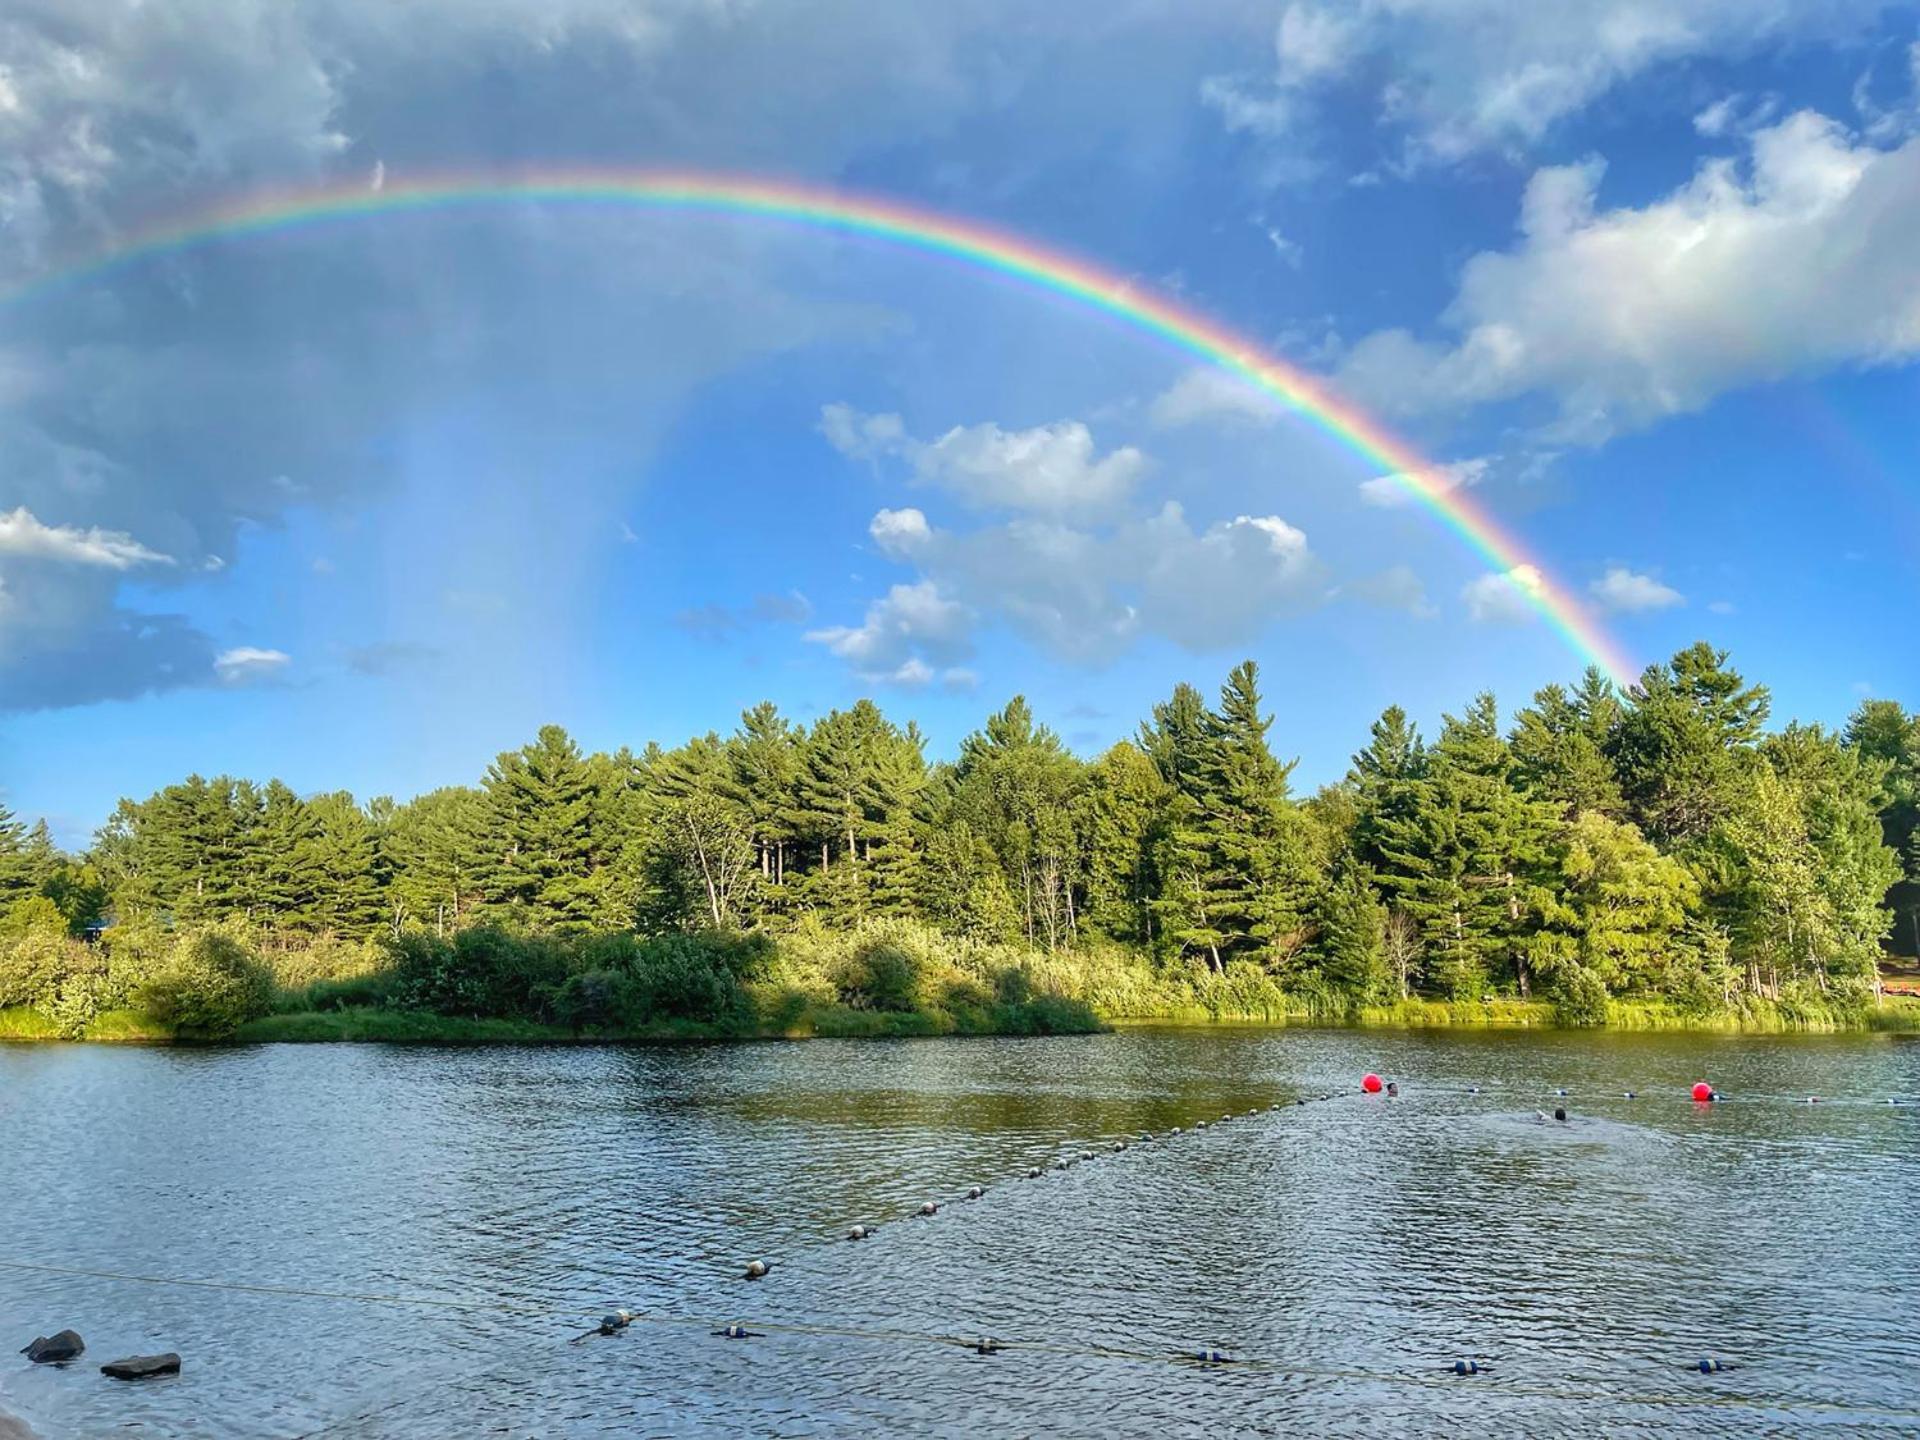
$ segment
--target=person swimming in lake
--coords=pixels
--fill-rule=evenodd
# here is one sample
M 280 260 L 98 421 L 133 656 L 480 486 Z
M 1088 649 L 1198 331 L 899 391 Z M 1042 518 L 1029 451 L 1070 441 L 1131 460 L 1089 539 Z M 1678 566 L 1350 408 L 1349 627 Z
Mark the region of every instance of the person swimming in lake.
M 1388 1098 L 1397 1098 L 1399 1094 L 1397 1083 L 1389 1081 L 1386 1086 L 1386 1094 Z

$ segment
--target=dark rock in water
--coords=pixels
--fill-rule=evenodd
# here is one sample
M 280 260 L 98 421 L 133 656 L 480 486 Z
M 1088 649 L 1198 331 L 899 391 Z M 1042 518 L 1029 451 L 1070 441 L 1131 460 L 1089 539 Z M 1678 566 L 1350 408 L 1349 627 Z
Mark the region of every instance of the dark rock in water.
M 101 1371 L 104 1375 L 121 1380 L 137 1380 L 180 1373 L 181 1357 L 176 1353 L 168 1352 L 163 1354 L 131 1357 L 111 1362 L 102 1366 Z
M 50 1337 L 37 1337 L 21 1351 L 34 1363 L 63 1363 L 75 1359 L 84 1352 L 85 1347 L 81 1336 L 73 1330 L 65 1329 Z

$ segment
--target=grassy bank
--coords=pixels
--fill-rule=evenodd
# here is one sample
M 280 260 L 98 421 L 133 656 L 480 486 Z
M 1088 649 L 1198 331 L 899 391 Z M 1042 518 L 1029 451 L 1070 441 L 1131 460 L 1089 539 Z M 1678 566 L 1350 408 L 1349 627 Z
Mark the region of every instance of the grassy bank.
M 1789 989 L 1778 999 L 1744 996 L 1729 1006 L 1642 995 L 1607 997 L 1574 1013 L 1556 1002 L 1490 994 L 1474 1001 L 1424 997 L 1374 1004 L 1240 962 L 1217 972 L 1199 961 L 1164 960 L 1114 945 L 1051 953 L 953 938 L 909 921 L 876 921 L 846 930 L 802 926 L 781 936 L 601 934 L 555 938 L 477 929 L 444 939 L 415 934 L 389 942 L 266 946 L 233 929 L 127 934 L 98 949 L 66 940 L 41 951 L 32 979 L 42 1001 L 0 1008 L 0 1039 L 120 1042 L 210 1041 L 323 1043 L 516 1044 L 1089 1033 L 1117 1024 L 1351 1025 L 1406 1028 L 1585 1028 L 1752 1033 L 1920 1030 L 1920 997 Z
M 364 1006 L 273 1014 L 242 1025 L 232 1038 L 235 1043 L 373 1042 L 433 1045 L 647 1043 L 765 1039 L 851 1038 L 903 1038 L 954 1035 L 1024 1035 L 1097 1033 L 1109 1027 L 1087 1007 L 1058 1002 L 1027 1002 L 1023 1004 L 971 1009 L 879 1012 L 840 1005 L 810 1006 L 779 1018 L 736 1019 L 723 1022 L 665 1019 L 633 1026 L 590 1026 L 575 1028 L 539 1021 L 464 1017 Z

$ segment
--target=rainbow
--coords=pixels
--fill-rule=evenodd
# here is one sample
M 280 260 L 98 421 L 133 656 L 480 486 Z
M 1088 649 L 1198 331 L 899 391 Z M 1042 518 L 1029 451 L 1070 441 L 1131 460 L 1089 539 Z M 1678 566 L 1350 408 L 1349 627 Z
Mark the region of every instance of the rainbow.
M 93 278 L 128 265 L 222 240 L 270 234 L 317 223 L 515 203 L 608 205 L 764 219 L 890 242 L 1022 281 L 1102 312 L 1266 393 L 1388 476 L 1507 580 L 1577 655 L 1623 685 L 1634 679 L 1635 667 L 1577 599 L 1472 497 L 1448 486 L 1439 467 L 1310 375 L 1199 312 L 1147 291 L 1116 272 L 1010 232 L 880 198 L 784 181 L 730 174 L 624 170 L 543 172 L 516 176 L 446 176 L 362 186 L 257 194 L 149 228 L 115 247 L 43 275 L 3 298 L 15 301 L 64 282 Z

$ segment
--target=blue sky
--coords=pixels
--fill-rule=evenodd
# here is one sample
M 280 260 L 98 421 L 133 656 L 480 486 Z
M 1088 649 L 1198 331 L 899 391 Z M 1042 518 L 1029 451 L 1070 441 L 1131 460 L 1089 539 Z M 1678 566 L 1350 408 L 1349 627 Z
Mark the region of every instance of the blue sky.
M 1487 686 L 1510 708 L 1582 663 L 1432 516 L 1394 504 L 1363 461 L 1110 319 L 1008 281 L 881 245 L 748 221 L 512 205 L 232 239 L 0 305 L 0 800 L 81 844 L 114 805 L 198 769 L 395 796 L 477 777 L 492 755 L 555 720 L 598 748 L 726 728 L 761 697 L 805 720 L 868 693 L 927 730 L 936 756 L 1016 691 L 1084 751 L 1118 739 L 1180 679 L 1211 688 L 1241 656 L 1262 662 L 1279 745 L 1308 785 L 1334 778 L 1382 705 L 1403 702 L 1427 725 Z M 273 188 L 390 183 L 443 170 L 619 164 L 707 167 L 846 186 L 977 219 L 1085 254 L 1259 338 L 1401 432 L 1489 508 L 1643 662 L 1704 636 L 1775 690 L 1778 714 L 1839 723 L 1864 693 L 1919 701 L 1920 366 L 1920 12 L 1913 5 L 1772 0 L 1142 4 L 723 4 L 716 0 L 189 1 L 173 7 L 24 0 L 0 51 L 0 292 L 174 215 Z

